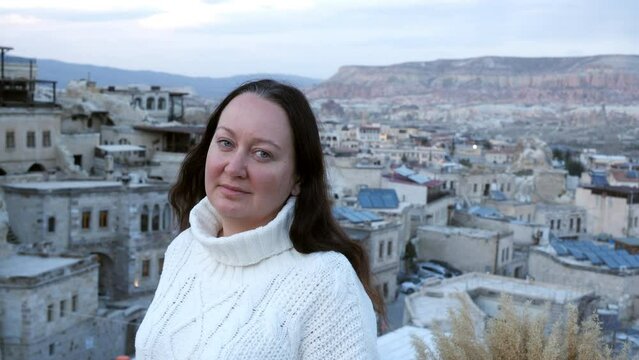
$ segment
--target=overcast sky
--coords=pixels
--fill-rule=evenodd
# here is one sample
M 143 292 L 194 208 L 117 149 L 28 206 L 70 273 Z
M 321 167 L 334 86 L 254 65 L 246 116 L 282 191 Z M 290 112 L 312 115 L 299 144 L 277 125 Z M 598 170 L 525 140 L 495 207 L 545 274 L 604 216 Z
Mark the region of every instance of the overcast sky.
M 153 70 L 185 75 L 215 77 L 259 73 L 293 74 L 323 79 L 330 77 L 343 65 L 385 65 L 406 62 L 494 55 L 509 56 L 580 56 L 600 54 L 639 54 L 639 0 L 288 0 L 0 0 L 0 45 L 13 47 L 12 55 L 139 70 Z

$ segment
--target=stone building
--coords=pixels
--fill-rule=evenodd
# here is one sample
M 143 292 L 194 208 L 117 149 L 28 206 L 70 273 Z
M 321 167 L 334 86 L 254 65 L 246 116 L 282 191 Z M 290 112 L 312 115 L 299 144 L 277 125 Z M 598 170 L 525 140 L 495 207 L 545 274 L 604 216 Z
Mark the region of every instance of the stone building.
M 99 348 L 93 331 L 94 321 L 98 308 L 98 264 L 95 257 L 76 258 L 18 255 L 11 255 L 0 258 L 0 337 L 1 357 L 7 359 L 86 359 L 105 354 L 105 348 Z
M 605 185 L 583 185 L 577 189 L 576 193 L 575 204 L 586 209 L 587 215 L 588 232 L 594 234 L 605 233 L 617 237 L 639 236 L 639 187 L 617 186 L 611 186 Z
M 562 319 L 567 312 L 566 305 L 571 304 L 577 307 L 581 318 L 589 316 L 595 308 L 592 291 L 578 288 L 568 285 L 560 285 L 547 282 L 531 281 L 481 273 L 470 273 L 436 282 L 427 283 L 420 291 L 405 297 L 404 325 L 411 325 L 419 327 L 432 328 L 437 325 L 445 331 L 450 331 L 452 325 L 450 320 L 449 311 L 460 311 L 462 307 L 462 301 L 466 301 L 469 306 L 470 315 L 476 329 L 483 329 L 487 317 L 493 317 L 499 312 L 501 295 L 509 295 L 512 299 L 513 305 L 517 311 L 527 310 L 533 316 L 541 314 L 549 307 L 548 320 L 552 323 Z
M 81 256 L 96 254 L 100 265 L 99 294 L 107 298 L 116 299 L 151 293 L 155 290 L 163 264 L 165 250 L 175 233 L 173 215 L 167 200 L 168 184 L 163 182 L 157 183 L 126 183 L 111 181 L 66 181 L 60 182 L 17 183 L 4 185 L 5 196 L 11 228 L 23 251 L 45 252 L 51 254 L 75 254 Z
M 0 81 L 0 176 L 10 174 L 18 174 L 30 172 L 42 172 L 54 170 L 57 165 L 57 154 L 61 145 L 59 141 L 61 122 L 61 111 L 55 100 L 55 82 L 50 81 L 36 80 L 35 68 L 33 68 L 34 61 L 21 58 L 12 57 L 5 60 L 4 52 L 9 48 L 2 48 L 2 68 L 7 67 L 14 70 L 3 75 Z M 26 73 L 30 77 L 23 77 Z
M 534 222 L 545 226 L 558 237 L 577 237 L 581 234 L 586 233 L 587 225 L 587 214 L 585 209 L 579 206 L 563 204 L 550 204 L 538 203 L 536 206 Z
M 398 221 L 384 220 L 381 216 L 369 211 L 360 211 L 345 207 L 335 207 L 334 212 L 341 226 L 350 238 L 361 243 L 367 251 L 373 278 L 373 283 L 383 297 L 385 302 L 393 302 L 397 293 L 397 282 L 396 278 L 400 268 L 400 257 L 404 244 L 401 238 L 403 224 Z
M 355 197 L 361 188 L 381 188 L 381 177 L 384 167 L 381 163 L 377 163 L 351 157 L 326 157 L 327 170 L 327 174 L 329 182 L 334 199 L 338 200 L 347 197 Z
M 576 241 L 560 241 L 556 240 L 546 245 L 542 245 L 532 248 L 529 257 L 528 272 L 535 280 L 568 286 L 578 287 L 584 290 L 592 291 L 606 302 L 614 303 L 619 309 L 619 317 L 622 321 L 636 318 L 639 314 L 639 255 L 629 255 L 636 259 L 629 263 L 625 260 L 627 255 L 622 255 L 607 245 L 580 240 Z M 621 256 L 621 261 L 616 260 L 617 256 Z
M 507 236 L 502 236 L 499 232 L 479 229 L 447 226 L 433 226 L 429 225 L 419 227 L 417 233 L 417 241 L 416 245 L 418 258 L 425 260 L 433 259 L 445 261 L 465 272 L 485 272 L 495 274 L 512 275 L 513 247 L 512 233 Z

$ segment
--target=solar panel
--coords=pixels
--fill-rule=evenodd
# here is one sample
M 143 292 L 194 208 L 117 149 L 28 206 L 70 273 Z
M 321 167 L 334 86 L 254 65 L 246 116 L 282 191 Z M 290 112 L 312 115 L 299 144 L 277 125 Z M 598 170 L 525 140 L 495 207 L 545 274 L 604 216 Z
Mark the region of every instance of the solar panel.
M 361 189 L 358 195 L 358 202 L 362 208 L 379 208 L 394 209 L 399 206 L 399 200 L 396 192 L 392 189 Z
M 624 255 L 622 256 L 629 265 L 630 268 L 639 268 L 639 258 L 635 258 L 635 256 L 628 254 L 629 255 Z
M 604 263 L 603 260 L 601 260 L 599 256 L 594 253 L 590 251 L 587 250 L 583 252 L 589 260 L 590 260 L 593 265 L 601 265 Z
M 564 246 L 560 243 L 556 241 L 552 241 L 551 244 L 551 245 L 555 250 L 558 256 L 565 256 L 569 255 L 569 253 L 565 246 Z
M 587 258 L 585 254 L 580 250 L 575 247 L 571 247 L 573 246 L 569 247 L 568 246 L 568 250 L 573 257 L 577 260 L 587 260 Z
M 427 177 L 423 175 L 419 174 L 414 174 L 408 176 L 409 179 L 418 184 L 422 185 L 429 181 L 430 179 Z
M 610 256 L 606 256 L 608 255 L 601 257 L 601 258 L 608 267 L 612 269 L 620 269 L 621 267 L 621 265 L 615 259 Z

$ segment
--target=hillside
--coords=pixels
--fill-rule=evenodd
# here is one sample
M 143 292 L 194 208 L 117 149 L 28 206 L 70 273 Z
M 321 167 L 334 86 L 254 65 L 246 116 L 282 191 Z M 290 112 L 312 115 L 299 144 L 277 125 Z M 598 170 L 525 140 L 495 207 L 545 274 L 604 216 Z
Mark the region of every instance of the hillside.
M 89 78 L 97 82 L 99 86 L 139 84 L 156 85 L 171 88 L 192 88 L 198 96 L 213 100 L 218 99 L 243 82 L 253 79 L 270 77 L 290 83 L 302 88 L 307 88 L 320 82 L 320 80 L 293 75 L 273 74 L 251 74 L 220 78 L 200 77 L 192 77 L 159 72 L 126 70 L 109 67 L 68 63 L 55 60 L 37 59 L 38 78 L 57 81 L 59 86 L 63 88 L 72 80 L 84 79 Z
M 415 62 L 384 66 L 344 66 L 332 77 L 308 91 L 309 97 L 316 99 L 341 99 L 412 98 L 412 103 L 423 104 L 471 104 L 481 103 L 536 104 L 551 103 L 574 104 L 630 104 L 639 102 L 639 55 L 601 55 L 588 57 L 548 58 L 486 57 L 455 60 L 440 60 L 425 62 Z

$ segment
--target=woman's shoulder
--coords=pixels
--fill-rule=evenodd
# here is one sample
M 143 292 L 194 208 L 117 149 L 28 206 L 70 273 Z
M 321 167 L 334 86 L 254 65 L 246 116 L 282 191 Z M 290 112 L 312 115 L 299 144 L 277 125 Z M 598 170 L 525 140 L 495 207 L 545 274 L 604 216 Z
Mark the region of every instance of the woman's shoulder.
M 322 252 L 315 252 L 307 255 L 306 263 L 303 267 L 306 273 L 318 282 L 332 283 L 336 285 L 351 283 L 355 283 L 359 281 L 353 267 L 345 255 L 334 251 L 324 251 Z

